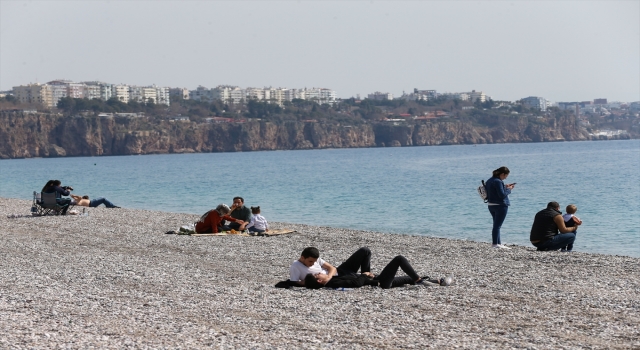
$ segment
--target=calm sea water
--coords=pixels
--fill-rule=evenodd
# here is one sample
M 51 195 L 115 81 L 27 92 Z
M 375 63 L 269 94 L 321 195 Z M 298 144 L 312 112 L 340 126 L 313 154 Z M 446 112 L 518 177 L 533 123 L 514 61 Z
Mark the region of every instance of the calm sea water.
M 618 141 L 508 144 L 354 149 L 194 154 L 0 160 L 0 197 L 31 199 L 33 190 L 39 190 L 48 179 L 59 179 L 75 188 L 74 193 L 106 198 L 123 207 L 201 214 L 220 203 L 230 204 L 233 196 L 244 196 L 247 205 L 260 205 L 267 220 L 474 240 L 490 243 L 491 218 L 486 206 L 475 191 L 481 180 L 489 178 L 492 170 L 502 165 L 508 166 L 511 172 L 508 182 L 518 182 L 510 198 L 512 204 L 502 230 L 502 243 L 528 245 L 529 232 L 534 215 L 550 201 L 558 201 L 562 208 L 571 203 L 578 205 L 577 215 L 585 222 L 578 232 L 575 250 L 640 257 L 640 140 Z M 28 212 L 29 207 L 16 210 Z

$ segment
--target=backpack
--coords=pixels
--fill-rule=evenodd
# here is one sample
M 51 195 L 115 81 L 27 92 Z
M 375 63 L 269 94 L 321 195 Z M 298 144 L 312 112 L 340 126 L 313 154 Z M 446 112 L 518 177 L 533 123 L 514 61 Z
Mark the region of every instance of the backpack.
M 477 189 L 478 194 L 484 201 L 486 203 L 488 202 L 488 198 L 485 185 L 485 181 L 483 180 L 481 180 L 481 184 L 482 183 Z

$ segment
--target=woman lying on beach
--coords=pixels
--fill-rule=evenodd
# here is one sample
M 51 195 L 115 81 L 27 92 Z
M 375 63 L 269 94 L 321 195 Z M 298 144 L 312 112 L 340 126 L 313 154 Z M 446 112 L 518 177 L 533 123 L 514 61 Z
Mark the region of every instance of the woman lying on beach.
M 244 221 L 236 219 L 228 215 L 230 213 L 230 209 L 227 205 L 223 204 L 219 204 L 216 208 L 209 211 L 203 214 L 199 221 L 195 225 L 195 229 L 196 233 L 218 233 L 222 231 L 230 230 L 228 226 L 223 225 L 225 220 L 238 223 L 242 225 Z
M 379 286 L 384 289 L 406 285 L 404 284 L 430 286 L 434 285 L 447 286 L 453 284 L 453 276 L 448 276 L 437 280 L 433 280 L 426 276 L 422 278 L 418 275 L 405 257 L 399 254 L 388 263 L 379 275 L 375 275 L 370 272 L 364 272 L 360 274 L 351 274 L 334 276 L 325 284 L 322 283 L 325 279 L 322 273 L 311 274 L 307 274 L 304 280 L 304 287 L 311 289 L 318 289 L 323 287 L 338 288 L 358 288 L 366 285 Z M 400 267 L 408 276 L 395 276 Z

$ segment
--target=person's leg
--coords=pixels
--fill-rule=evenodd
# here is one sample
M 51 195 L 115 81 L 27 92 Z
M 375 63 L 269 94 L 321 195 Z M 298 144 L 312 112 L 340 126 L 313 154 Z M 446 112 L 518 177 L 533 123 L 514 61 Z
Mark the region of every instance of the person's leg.
M 551 250 L 556 250 L 560 249 L 569 245 L 573 246 L 576 236 L 573 232 L 567 233 L 557 235 L 541 244 L 537 245 L 538 250 L 542 251 Z
M 380 287 L 385 289 L 387 288 L 391 288 L 398 268 L 400 268 L 410 277 L 413 282 L 420 280 L 420 277 L 415 271 L 404 256 L 398 255 L 388 264 L 385 267 L 379 275 L 374 278 L 380 281 Z
M 571 252 L 573 248 L 573 242 L 575 241 L 575 237 L 573 241 L 569 244 L 566 246 L 566 250 L 567 252 Z M 576 236 L 577 239 L 577 230 L 572 233 Z
M 263 233 L 266 231 L 264 230 L 258 229 L 253 226 L 248 229 L 251 232 L 259 233 Z
M 492 205 L 494 206 L 488 206 L 489 210 L 492 215 L 493 219 L 492 238 L 492 244 L 497 245 L 501 244 L 500 231 L 502 225 L 506 217 L 508 209 L 508 206 Z
M 90 202 L 89 207 L 97 207 L 102 204 L 104 204 L 104 201 L 105 199 L 101 197 L 97 197 L 99 198 L 91 199 Z
M 62 207 L 61 214 L 62 215 L 66 215 L 66 214 L 71 202 L 71 199 L 69 198 L 59 198 L 55 201 Z
M 337 267 L 338 273 L 339 275 L 356 274 L 359 269 L 361 273 L 370 272 L 370 266 L 371 252 L 368 247 L 361 247 L 346 260 L 342 264 Z
M 241 225 L 235 222 L 231 222 L 227 225 L 229 229 L 239 230 L 241 226 Z

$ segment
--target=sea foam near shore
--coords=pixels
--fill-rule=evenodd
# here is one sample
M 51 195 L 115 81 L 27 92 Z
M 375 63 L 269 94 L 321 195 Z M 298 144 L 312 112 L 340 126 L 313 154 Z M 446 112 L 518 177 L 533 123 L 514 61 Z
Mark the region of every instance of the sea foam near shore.
M 30 201 L 0 198 L 0 265 L 0 323 L 5 332 L 0 338 L 0 346 L 11 348 L 95 347 L 186 348 L 216 347 L 225 348 L 413 348 L 430 347 L 497 348 L 514 347 L 537 348 L 640 348 L 640 258 L 580 253 L 536 252 L 533 247 L 512 246 L 511 250 L 491 249 L 489 243 L 371 232 L 273 222 L 272 228 L 294 228 L 299 233 L 273 237 L 202 237 L 167 235 L 163 233 L 198 219 L 196 215 L 125 209 L 90 208 L 89 217 L 75 216 L 7 218 L 9 214 L 28 213 Z M 449 287 L 379 289 L 367 287 L 343 292 L 330 290 L 276 289 L 274 283 L 288 278 L 288 267 L 306 245 L 319 247 L 323 258 L 336 266 L 360 246 L 371 247 L 373 271 L 378 272 L 394 255 L 406 255 L 419 273 L 437 277 L 453 273 L 457 284 Z

